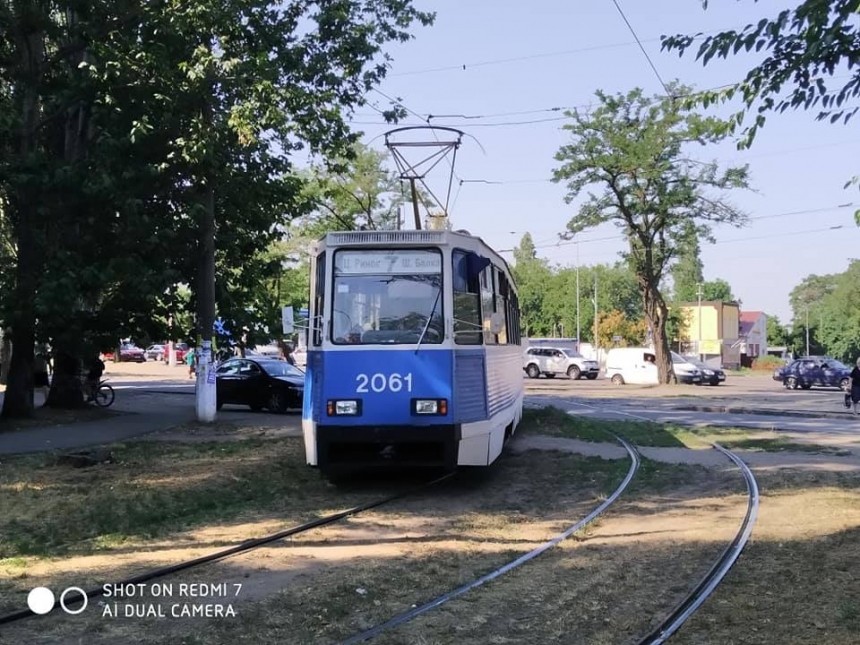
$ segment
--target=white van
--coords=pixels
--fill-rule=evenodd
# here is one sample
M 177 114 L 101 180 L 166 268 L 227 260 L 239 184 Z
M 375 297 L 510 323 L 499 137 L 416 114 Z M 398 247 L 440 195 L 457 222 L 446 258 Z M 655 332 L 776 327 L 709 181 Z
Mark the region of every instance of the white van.
M 655 385 L 659 383 L 658 371 L 655 361 L 655 354 L 651 348 L 617 348 L 609 350 L 607 357 L 605 376 L 614 384 L 619 385 L 626 384 Z M 701 381 L 701 371 L 676 353 L 672 352 L 673 369 L 679 382 L 684 383 L 697 383 Z
M 631 384 L 652 385 L 657 385 L 659 381 L 654 352 L 649 348 L 641 347 L 637 348 L 618 348 L 610 349 L 607 355 L 605 375 L 615 385 Z

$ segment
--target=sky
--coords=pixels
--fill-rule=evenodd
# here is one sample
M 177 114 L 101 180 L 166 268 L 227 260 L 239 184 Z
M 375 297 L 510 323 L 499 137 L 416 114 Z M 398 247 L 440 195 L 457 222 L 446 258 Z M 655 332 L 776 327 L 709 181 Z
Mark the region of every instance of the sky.
M 384 95 L 398 99 L 411 113 L 400 125 L 417 125 L 432 114 L 431 124 L 454 126 L 466 133 L 455 160 L 449 208 L 452 226 L 481 237 L 496 250 L 512 249 L 528 231 L 537 245 L 539 255 L 558 267 L 616 262 L 624 245 L 613 223 L 579 233 L 579 243 L 558 243 L 581 198 L 565 204 L 566 187 L 549 181 L 558 164 L 553 156 L 568 140 L 561 110 L 594 104 L 596 90 L 617 94 L 640 86 L 649 95 L 665 92 L 612 0 L 569 1 L 561 0 L 414 0 L 416 8 L 437 13 L 434 26 L 413 28 L 414 40 L 387 48 L 394 61 L 386 79 L 367 98 L 381 110 L 391 103 Z M 853 213 L 860 205 L 860 193 L 843 185 L 860 171 L 860 131 L 855 120 L 846 125 L 815 121 L 815 111 L 772 114 L 750 150 L 739 152 L 732 141 L 696 150 L 697 160 L 749 165 L 752 191 L 732 191 L 728 200 L 752 218 L 742 230 L 723 225 L 715 229 L 716 244 L 701 243 L 705 280 L 727 279 L 744 310 L 759 310 L 790 321 L 789 292 L 807 275 L 843 272 L 859 253 L 860 231 L 854 224 Z M 617 0 L 665 83 L 676 79 L 703 90 L 739 81 L 763 54 L 738 56 L 701 65 L 691 51 L 684 56 L 660 51 L 660 35 L 710 33 L 754 23 L 796 3 L 713 0 L 706 11 L 699 0 Z M 353 127 L 364 132 L 363 142 L 384 150 L 384 133 L 391 128 L 371 106 L 356 110 Z M 451 168 L 445 160 L 427 175 L 428 186 L 438 195 L 446 195 Z

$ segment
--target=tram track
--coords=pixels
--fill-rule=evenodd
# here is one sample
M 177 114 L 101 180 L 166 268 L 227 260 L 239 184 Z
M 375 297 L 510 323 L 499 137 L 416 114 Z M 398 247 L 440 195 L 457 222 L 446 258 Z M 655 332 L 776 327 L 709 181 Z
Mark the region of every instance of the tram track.
M 493 580 L 535 558 L 568 538 L 585 527 L 600 515 L 618 499 L 632 481 L 640 466 L 641 458 L 635 447 L 621 437 L 616 437 L 628 453 L 631 463 L 626 476 L 609 497 L 587 515 L 564 531 L 531 551 L 484 575 L 443 594 L 430 601 L 398 614 L 384 622 L 340 641 L 337 645 L 352 645 L 367 641 L 385 632 L 408 622 L 484 584 Z
M 653 628 L 643 637 L 636 641 L 636 645 L 660 645 L 672 637 L 695 612 L 712 594 L 739 557 L 750 538 L 758 513 L 760 498 L 757 482 L 750 468 L 738 455 L 714 442 L 711 446 L 720 452 L 735 464 L 742 474 L 747 491 L 747 508 L 743 519 L 735 535 L 704 576 L 678 604 Z M 660 422 L 659 418 L 647 417 L 606 407 L 598 407 L 578 402 L 568 402 L 579 406 L 616 414 L 636 420 L 650 422 Z
M 337 513 L 330 514 L 278 532 L 246 541 L 229 548 L 196 558 L 153 570 L 110 584 L 112 588 L 122 587 L 144 583 L 208 564 L 236 555 L 248 552 L 275 542 L 341 521 L 348 518 L 424 491 L 454 477 L 456 473 L 449 473 L 441 477 L 382 498 L 361 504 Z M 66 607 L 74 607 L 90 599 L 103 596 L 105 584 L 84 591 L 83 595 L 79 593 L 71 594 L 65 601 Z M 10 624 L 34 617 L 39 616 L 28 608 L 0 615 L 0 625 Z
M 705 575 L 677 605 L 654 627 L 643 637 L 636 641 L 636 645 L 660 645 L 670 639 L 713 593 L 739 557 L 750 537 L 758 514 L 759 500 L 758 485 L 752 472 L 739 456 L 718 444 L 711 445 L 739 468 L 743 476 L 747 490 L 747 509 L 739 528 L 734 537 L 713 563 Z M 528 553 L 472 581 L 443 594 L 427 602 L 400 613 L 386 621 L 338 642 L 337 645 L 353 645 L 368 641 L 390 630 L 400 626 L 494 579 L 536 557 L 561 542 L 586 526 L 618 499 L 634 477 L 642 460 L 637 449 L 625 439 L 616 436 L 619 442 L 624 446 L 631 458 L 631 467 L 626 476 L 610 497 L 581 520 L 560 534 Z M 621 415 L 640 420 L 654 422 L 654 420 L 627 412 L 615 412 Z
M 730 459 L 742 472 L 747 487 L 748 501 L 746 513 L 735 536 L 701 580 L 681 602 L 654 628 L 645 636 L 636 642 L 636 645 L 659 645 L 667 641 L 711 595 L 736 561 L 748 541 L 757 517 L 759 502 L 759 493 L 757 483 L 751 470 L 737 455 L 717 444 L 713 446 Z

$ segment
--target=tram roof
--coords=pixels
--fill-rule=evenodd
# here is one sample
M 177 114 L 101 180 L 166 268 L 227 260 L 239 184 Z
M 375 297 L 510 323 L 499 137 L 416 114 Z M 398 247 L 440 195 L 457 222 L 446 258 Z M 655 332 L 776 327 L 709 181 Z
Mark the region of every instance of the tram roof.
M 510 268 L 506 260 L 484 241 L 479 237 L 463 230 L 454 231 L 450 230 L 376 230 L 372 231 L 345 231 L 329 232 L 318 242 L 328 248 L 355 246 L 388 245 L 395 246 L 434 245 L 442 246 L 449 245 L 454 246 L 461 245 L 466 242 L 466 248 L 477 245 L 484 251 L 492 255 L 494 259 L 505 267 L 510 274 Z

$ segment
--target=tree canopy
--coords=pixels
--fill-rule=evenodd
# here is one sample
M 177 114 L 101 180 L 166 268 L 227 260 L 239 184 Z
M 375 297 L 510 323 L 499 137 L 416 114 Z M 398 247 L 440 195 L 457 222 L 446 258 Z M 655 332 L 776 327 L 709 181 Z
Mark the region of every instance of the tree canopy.
M 572 122 L 564 126 L 571 139 L 570 143 L 561 146 L 555 158 L 561 165 L 554 171 L 554 181 L 566 183 L 567 190 L 566 203 L 578 202 L 576 213 L 568 224 L 568 230 L 573 234 L 611 221 L 623 231 L 629 243 L 625 258 L 636 275 L 646 318 L 653 335 L 661 381 L 668 382 L 673 379 L 666 329 L 668 309 L 659 285 L 677 257 L 678 242 L 691 236 L 712 240 L 711 227 L 714 223 L 743 224 L 746 216 L 722 197 L 723 190 L 748 187 L 747 167 L 721 168 L 715 163 L 702 163 L 690 157 L 691 146 L 719 142 L 728 135 L 728 124 L 716 118 L 702 116 L 683 103 L 666 96 L 646 97 L 639 88 L 614 97 L 598 91 L 599 105 L 589 112 L 566 112 Z M 686 94 L 690 89 L 673 84 L 673 93 Z
M 728 30 L 704 37 L 696 52 L 696 58 L 705 65 L 717 58 L 726 59 L 743 51 L 766 52 L 764 59 L 748 71 L 743 81 L 725 87 L 698 93 L 691 99 L 705 105 L 740 97 L 745 108 L 732 119 L 733 127 L 741 127 L 746 111 L 755 110 L 755 120 L 743 128 L 740 146 L 746 147 L 752 144 L 758 130 L 765 125 L 768 113 L 782 113 L 789 109 L 818 109 L 816 119 L 847 123 L 860 108 L 848 102 L 860 94 L 860 25 L 857 20 L 858 0 L 805 0 L 792 9 L 785 9 L 738 30 Z M 662 47 L 667 50 L 676 50 L 682 57 L 703 34 L 662 36 Z M 860 225 L 860 209 L 854 214 Z M 857 183 L 860 177 L 856 177 L 848 183 Z M 708 1 L 702 0 L 703 7 L 707 9 Z
M 269 254 L 288 221 L 310 209 L 292 158 L 298 150 L 333 158 L 348 156 L 358 135 L 349 129 L 348 117 L 387 72 L 386 44 L 408 39 L 413 24 L 429 24 L 434 16 L 414 9 L 408 0 L 287 1 L 229 0 L 215 4 L 196 0 L 160 3 L 17 2 L 0 5 L 0 240 L 8 237 L 12 255 L 0 243 L 0 320 L 13 329 L 12 365 L 3 416 L 26 416 L 32 409 L 32 346 L 38 336 L 70 359 L 59 372 L 70 374 L 77 356 L 112 346 L 123 336 L 167 336 L 165 321 L 180 306 L 193 308 L 211 282 L 200 269 L 201 259 L 210 254 L 214 225 L 217 308 L 238 327 L 257 324 L 264 317 L 259 284 L 269 283 L 281 267 Z M 208 320 L 198 320 L 192 334 L 211 335 Z M 190 302 L 177 295 L 182 284 L 191 286 Z

